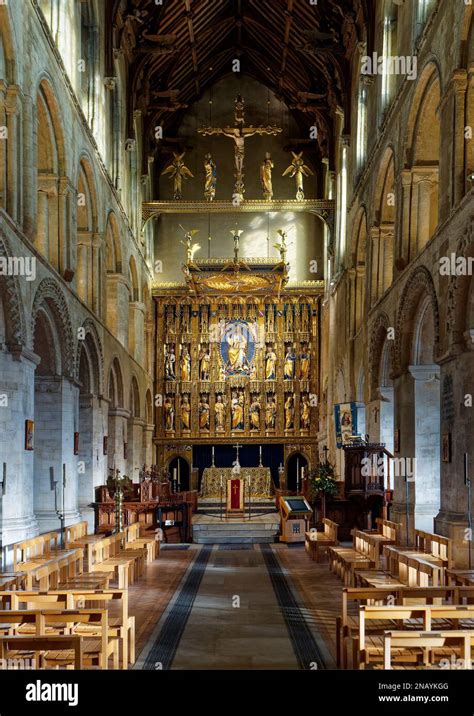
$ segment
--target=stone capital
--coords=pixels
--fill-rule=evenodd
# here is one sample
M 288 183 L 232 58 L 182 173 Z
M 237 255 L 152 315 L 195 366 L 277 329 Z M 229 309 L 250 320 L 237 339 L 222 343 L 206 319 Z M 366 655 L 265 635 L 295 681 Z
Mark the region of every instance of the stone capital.
M 412 365 L 408 366 L 408 371 L 416 381 L 427 382 L 435 379 L 439 379 L 440 371 L 440 366 L 437 364 L 432 364 L 430 365 Z

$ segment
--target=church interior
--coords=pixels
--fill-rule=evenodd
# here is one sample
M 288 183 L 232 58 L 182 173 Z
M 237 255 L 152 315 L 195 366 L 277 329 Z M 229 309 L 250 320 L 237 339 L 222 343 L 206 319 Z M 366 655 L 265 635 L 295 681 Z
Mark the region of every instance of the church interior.
M 474 348 L 474 14 L 471 2 L 438 0 L 8 0 L 0 3 L 0 670 L 255 671 L 441 670 L 453 662 L 471 670 L 474 656 L 474 579 L 472 523 Z

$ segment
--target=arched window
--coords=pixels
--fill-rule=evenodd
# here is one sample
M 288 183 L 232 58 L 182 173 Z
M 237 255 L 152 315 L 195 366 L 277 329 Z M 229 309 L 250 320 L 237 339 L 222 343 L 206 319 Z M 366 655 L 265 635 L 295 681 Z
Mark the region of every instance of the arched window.
M 98 34 L 92 7 L 91 3 L 87 2 L 81 2 L 81 54 L 78 66 L 80 74 L 80 96 L 82 109 L 92 131 L 94 132 L 96 128 L 96 73 L 98 49 L 98 44 L 97 40 Z
M 385 0 L 383 17 L 382 40 L 382 54 L 384 58 L 380 89 L 380 104 L 382 119 L 395 93 L 396 81 L 397 76 L 394 72 L 393 59 L 397 52 L 398 38 L 398 8 L 392 0 Z
M 365 164 L 367 149 L 367 88 L 362 79 L 361 78 L 359 85 L 357 109 L 357 127 L 356 150 L 356 161 L 357 171 L 360 172 Z
M 417 0 L 415 10 L 414 24 L 415 36 L 415 41 L 419 38 L 423 31 L 429 17 L 436 4 L 436 0 Z

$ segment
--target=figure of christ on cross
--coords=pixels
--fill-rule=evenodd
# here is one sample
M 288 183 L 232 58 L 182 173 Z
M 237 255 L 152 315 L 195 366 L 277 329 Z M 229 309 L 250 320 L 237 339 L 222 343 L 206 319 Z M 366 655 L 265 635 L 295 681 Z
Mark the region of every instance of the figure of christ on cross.
M 244 115 L 242 109 L 239 116 L 239 127 L 208 127 L 200 128 L 196 131 L 204 136 L 223 135 L 232 139 L 235 144 L 234 150 L 235 158 L 235 176 L 236 180 L 235 187 L 235 194 L 243 198 L 244 188 L 243 175 L 245 152 L 245 140 L 254 135 L 270 135 L 274 136 L 283 131 L 278 126 L 256 127 L 244 127 Z M 236 110 L 238 98 L 236 100 Z

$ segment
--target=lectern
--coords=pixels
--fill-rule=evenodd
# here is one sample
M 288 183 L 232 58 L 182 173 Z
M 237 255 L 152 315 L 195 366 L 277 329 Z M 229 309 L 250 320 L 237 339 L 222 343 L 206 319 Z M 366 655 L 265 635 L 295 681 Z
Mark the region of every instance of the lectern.
M 309 521 L 313 511 L 309 504 L 303 496 L 281 496 L 279 502 L 280 506 L 281 526 L 280 542 L 305 542 L 305 533 L 309 528 Z

